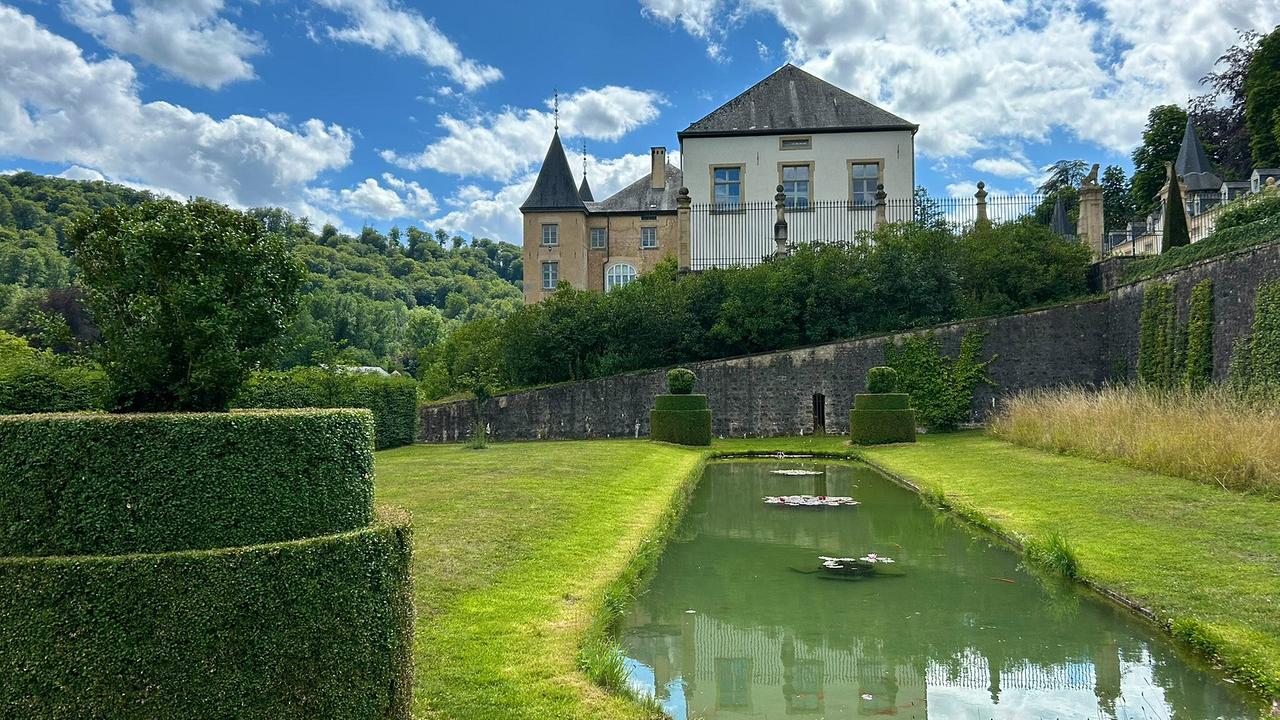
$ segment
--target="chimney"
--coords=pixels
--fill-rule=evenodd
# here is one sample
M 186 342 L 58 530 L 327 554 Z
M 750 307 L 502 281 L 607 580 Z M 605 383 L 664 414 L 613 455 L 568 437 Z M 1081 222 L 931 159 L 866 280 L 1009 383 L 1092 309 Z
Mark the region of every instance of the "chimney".
M 663 189 L 665 185 L 666 147 L 651 147 L 651 180 L 650 185 L 651 189 Z

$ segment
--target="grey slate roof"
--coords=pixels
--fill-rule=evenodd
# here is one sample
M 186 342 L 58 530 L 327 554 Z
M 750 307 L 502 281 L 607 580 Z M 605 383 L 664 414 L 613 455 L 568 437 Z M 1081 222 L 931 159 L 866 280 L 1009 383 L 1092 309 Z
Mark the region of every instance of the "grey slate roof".
M 917 130 L 918 126 L 880 108 L 788 63 L 747 90 L 679 133 L 678 137 L 774 134 L 785 132 L 881 130 Z
M 1175 172 L 1184 179 L 1184 187 L 1187 192 L 1218 191 L 1222 184 L 1221 179 L 1211 172 L 1211 165 L 1206 153 L 1196 134 L 1192 123 L 1189 118 L 1184 131 L 1184 137 L 1174 167 Z
M 586 208 L 573 181 L 572 173 L 559 136 L 556 130 L 530 195 L 520 207 L 521 212 L 553 210 L 572 210 L 585 211 Z
M 591 202 L 594 200 L 591 189 L 588 183 L 587 177 L 584 175 L 582 181 L 578 189 L 578 194 L 581 200 L 585 202 Z
M 588 203 L 587 207 L 590 212 L 628 212 L 633 213 L 664 212 L 677 210 L 676 198 L 682 185 L 682 171 L 670 164 L 666 164 L 665 169 L 664 187 L 660 189 L 651 189 L 650 184 L 651 173 L 644 176 L 603 201 Z

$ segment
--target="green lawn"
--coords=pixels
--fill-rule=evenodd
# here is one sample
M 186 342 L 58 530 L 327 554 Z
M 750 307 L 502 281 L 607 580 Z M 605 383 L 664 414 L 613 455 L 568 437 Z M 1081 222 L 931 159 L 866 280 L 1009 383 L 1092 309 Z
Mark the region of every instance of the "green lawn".
M 719 440 L 710 451 L 628 440 L 497 444 L 479 452 L 456 446 L 414 446 L 377 453 L 377 500 L 403 506 L 414 514 L 417 609 L 415 716 L 429 718 L 643 718 L 646 711 L 591 684 L 575 666 L 578 650 L 600 616 L 605 594 L 665 519 L 711 454 L 778 451 L 850 454 L 844 437 Z M 985 518 L 1005 532 L 1034 538 L 1060 532 L 1075 550 L 1084 578 L 1142 604 L 1185 636 L 1219 653 L 1240 677 L 1251 679 L 1280 695 L 1280 504 L 1192 482 L 1102 463 L 1022 448 L 974 432 L 922 437 L 918 444 L 856 450 L 878 465 Z
M 1215 487 L 1111 464 L 1026 449 L 973 432 L 922 437 L 919 443 L 861 450 L 868 460 L 930 492 L 943 493 L 949 503 L 973 511 L 1006 532 L 1037 539 L 1059 532 L 1074 549 L 1083 578 L 1136 602 L 1185 639 L 1213 653 L 1239 677 L 1280 696 L 1280 503 Z

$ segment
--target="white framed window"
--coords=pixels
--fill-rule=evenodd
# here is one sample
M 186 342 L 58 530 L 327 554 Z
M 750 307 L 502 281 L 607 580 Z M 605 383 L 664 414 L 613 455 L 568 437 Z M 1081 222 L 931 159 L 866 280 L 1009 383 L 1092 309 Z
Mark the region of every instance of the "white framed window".
M 607 249 L 607 228 L 592 228 L 590 231 L 590 249 Z
M 742 180 L 743 170 L 741 166 L 712 167 L 714 209 L 721 211 L 735 211 L 740 208 L 742 193 Z
M 812 148 L 812 138 L 808 136 L 797 136 L 795 137 L 783 137 L 779 139 L 779 150 L 806 150 Z
M 553 290 L 557 288 L 558 282 L 558 262 L 542 262 L 542 289 L 547 290 Z
M 541 227 L 541 244 L 545 246 L 554 246 L 558 245 L 558 224 L 543 224 Z
M 657 248 L 658 244 L 657 239 L 657 227 L 641 227 L 641 249 L 652 249 Z
M 853 206 L 875 206 L 878 185 L 881 183 L 880 162 L 850 161 L 849 165 L 850 187 L 850 201 Z
M 811 182 L 812 166 L 807 164 L 782 165 L 780 169 L 780 178 L 785 198 L 785 206 L 789 209 L 807 209 L 810 203 L 811 193 Z
M 625 263 L 619 263 L 609 267 L 606 272 L 605 279 L 605 291 L 608 292 L 618 287 L 621 287 L 635 280 L 637 275 L 636 269 L 632 265 Z

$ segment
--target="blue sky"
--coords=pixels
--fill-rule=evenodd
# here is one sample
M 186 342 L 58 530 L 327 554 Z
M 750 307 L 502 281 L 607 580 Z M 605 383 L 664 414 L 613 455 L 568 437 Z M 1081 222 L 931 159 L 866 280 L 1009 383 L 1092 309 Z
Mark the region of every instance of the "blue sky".
M 417 224 L 518 242 L 518 211 L 549 140 L 553 89 L 562 92 L 562 133 L 580 169 L 579 144 L 587 141 L 590 179 L 601 196 L 646 173 L 650 145 L 677 146 L 675 133 L 789 60 L 920 125 L 916 177 L 935 194 L 968 193 L 979 178 L 998 192 L 1032 189 L 1044 165 L 1062 157 L 1125 165 L 1151 105 L 1186 100 L 1240 27 L 1268 29 L 1280 21 L 1280 3 L 1271 0 L 1207 3 L 1197 0 L 1104 0 L 1089 3 L 971 0 L 812 2 L 801 0 L 656 0 L 542 3 L 357 0 L 0 0 L 0 86 L 0 171 L 18 168 L 82 178 L 104 177 L 181 196 L 204 195 L 239 206 L 272 204 L 350 229 Z

